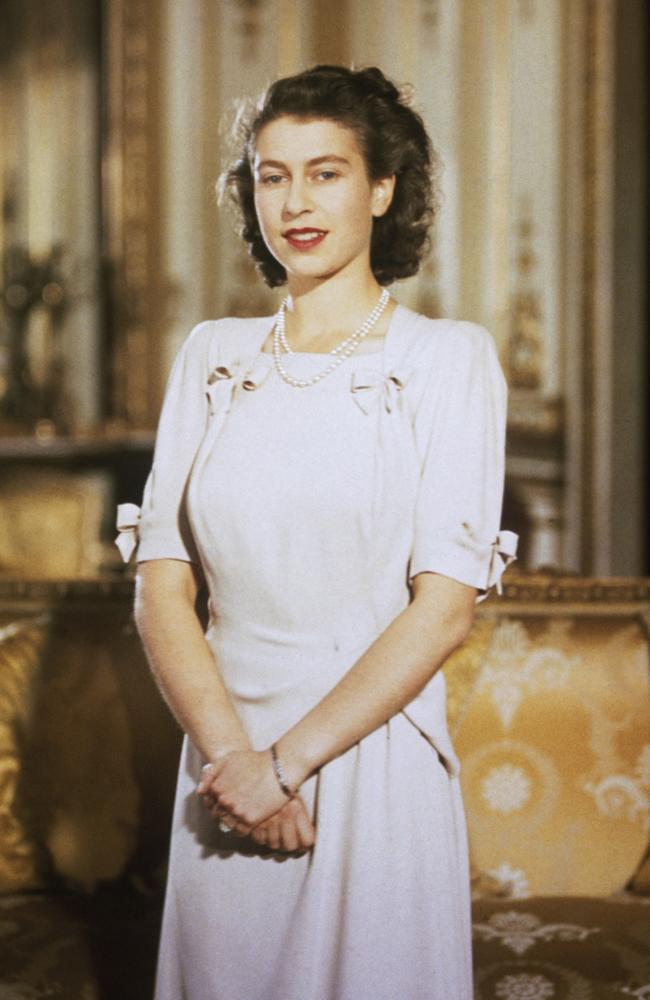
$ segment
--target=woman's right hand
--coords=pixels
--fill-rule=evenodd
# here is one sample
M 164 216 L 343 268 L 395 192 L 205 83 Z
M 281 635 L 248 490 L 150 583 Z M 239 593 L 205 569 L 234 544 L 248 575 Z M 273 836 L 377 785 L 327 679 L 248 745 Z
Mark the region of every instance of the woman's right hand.
M 315 844 L 315 830 L 308 813 L 303 799 L 298 795 L 286 802 L 280 810 L 253 829 L 249 835 L 257 843 L 268 847 L 274 851 L 280 851 L 289 853 L 300 852 L 310 849 Z

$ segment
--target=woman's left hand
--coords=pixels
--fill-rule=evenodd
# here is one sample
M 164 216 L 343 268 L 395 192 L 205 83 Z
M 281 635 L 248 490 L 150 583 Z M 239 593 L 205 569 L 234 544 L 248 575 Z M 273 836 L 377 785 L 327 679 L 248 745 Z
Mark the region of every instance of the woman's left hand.
M 273 767 L 270 751 L 238 750 L 231 752 L 203 768 L 200 782 L 197 788 L 198 795 L 211 797 L 215 802 L 218 813 L 237 835 L 246 836 L 255 827 L 276 813 L 288 801 L 277 780 Z

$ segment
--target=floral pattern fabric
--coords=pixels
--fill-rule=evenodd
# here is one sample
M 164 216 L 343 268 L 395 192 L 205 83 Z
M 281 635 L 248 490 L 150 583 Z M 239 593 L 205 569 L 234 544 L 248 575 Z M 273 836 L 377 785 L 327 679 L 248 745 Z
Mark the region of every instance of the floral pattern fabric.
M 500 614 L 481 650 L 470 687 L 463 675 L 464 701 L 453 739 L 461 762 L 461 778 L 468 821 L 472 861 L 475 871 L 497 883 L 496 895 L 608 895 L 622 888 L 633 876 L 647 848 L 650 816 L 650 671 L 647 634 L 642 619 L 613 613 L 597 615 L 558 608 L 556 612 Z M 453 704 L 455 660 L 446 664 L 445 673 Z

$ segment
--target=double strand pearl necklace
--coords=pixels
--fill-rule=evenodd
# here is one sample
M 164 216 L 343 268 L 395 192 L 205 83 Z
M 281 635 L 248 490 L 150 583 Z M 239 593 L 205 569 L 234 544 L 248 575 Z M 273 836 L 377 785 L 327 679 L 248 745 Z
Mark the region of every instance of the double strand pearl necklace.
M 295 354 L 288 344 L 285 332 L 285 321 L 287 298 L 283 301 L 276 316 L 273 343 L 273 351 L 274 363 L 276 370 L 282 379 L 291 386 L 298 388 L 308 387 L 316 384 L 332 372 L 348 357 L 356 350 L 359 344 L 377 322 L 382 314 L 390 298 L 389 292 L 384 288 L 378 302 L 359 329 L 344 340 L 329 352 L 333 357 L 333 361 L 323 370 L 310 378 L 302 379 L 291 376 L 282 365 L 281 358 L 281 346 L 287 353 Z

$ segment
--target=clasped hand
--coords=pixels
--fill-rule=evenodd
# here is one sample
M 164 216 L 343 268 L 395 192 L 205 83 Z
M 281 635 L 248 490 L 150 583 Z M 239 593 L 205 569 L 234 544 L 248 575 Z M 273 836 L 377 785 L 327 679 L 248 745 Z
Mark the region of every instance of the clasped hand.
M 238 750 L 230 752 L 204 768 L 197 791 L 215 820 L 225 822 L 237 836 L 250 836 L 253 840 L 272 849 L 290 852 L 308 849 L 314 844 L 315 832 L 303 800 L 298 794 L 289 801 L 280 787 L 274 772 L 269 751 Z

